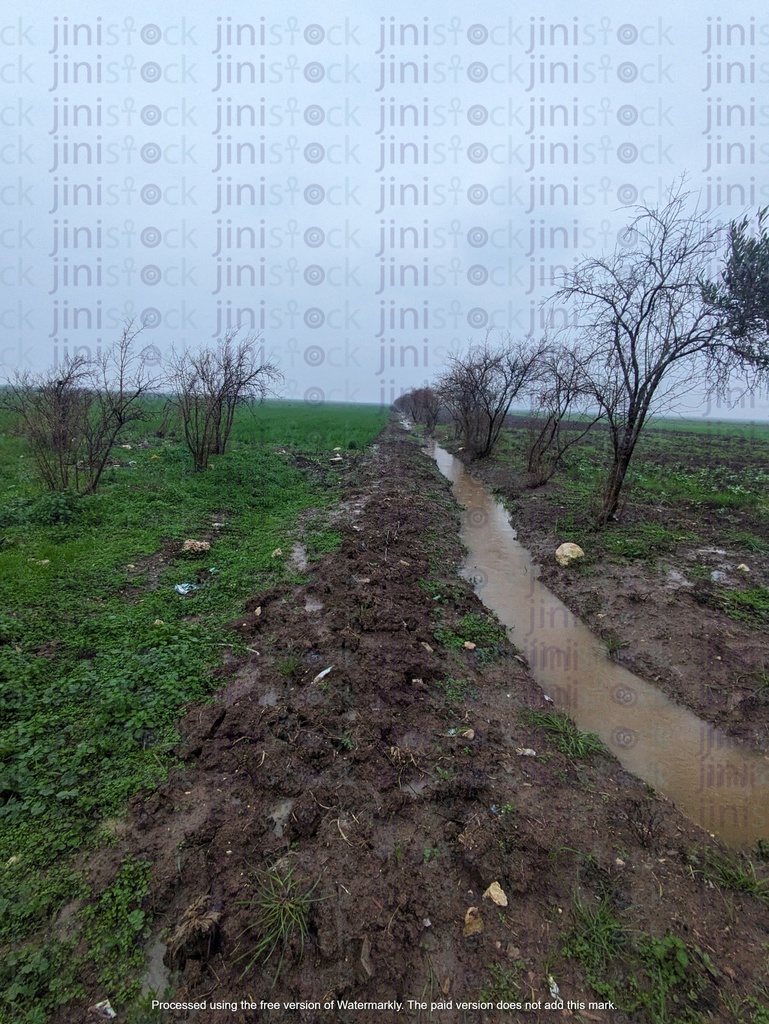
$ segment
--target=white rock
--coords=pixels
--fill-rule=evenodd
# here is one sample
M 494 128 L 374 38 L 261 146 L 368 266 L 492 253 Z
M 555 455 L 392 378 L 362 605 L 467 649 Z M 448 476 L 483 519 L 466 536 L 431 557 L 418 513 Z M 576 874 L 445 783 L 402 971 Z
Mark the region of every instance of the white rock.
M 585 553 L 582 548 L 575 544 L 567 541 L 559 546 L 555 553 L 556 559 L 559 565 L 564 566 L 568 565 L 572 560 L 585 557 Z

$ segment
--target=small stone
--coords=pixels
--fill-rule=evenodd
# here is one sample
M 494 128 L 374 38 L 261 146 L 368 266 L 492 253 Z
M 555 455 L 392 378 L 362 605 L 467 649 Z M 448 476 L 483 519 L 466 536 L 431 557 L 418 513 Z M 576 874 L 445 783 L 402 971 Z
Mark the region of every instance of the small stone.
M 497 906 L 508 907 L 508 898 L 497 881 L 494 881 L 483 894 L 484 899 L 485 898 L 491 899 Z
M 182 547 L 182 552 L 189 553 L 201 553 L 209 551 L 211 547 L 210 542 L 192 539 L 184 540 Z
M 478 907 L 469 907 L 465 915 L 465 921 L 463 931 L 463 935 L 466 937 L 482 933 L 484 926 Z

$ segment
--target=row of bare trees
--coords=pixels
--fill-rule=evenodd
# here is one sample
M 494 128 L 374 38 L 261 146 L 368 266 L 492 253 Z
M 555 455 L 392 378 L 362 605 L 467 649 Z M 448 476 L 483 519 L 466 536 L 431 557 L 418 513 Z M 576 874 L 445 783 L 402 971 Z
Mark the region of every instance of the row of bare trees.
M 74 490 L 81 494 L 95 493 L 125 427 L 146 417 L 148 396 L 165 394 L 169 409 L 177 414 L 196 472 L 207 468 L 210 456 L 226 451 L 238 405 L 263 401 L 283 379 L 276 365 L 260 361 L 259 337 L 252 334 L 238 338 L 238 331 L 229 331 L 214 348 L 172 353 L 166 374 L 153 373 L 137 344 L 141 329 L 128 322 L 118 342 L 95 357 L 74 356 L 55 368 L 39 373 L 17 372 L 0 394 L 1 403 L 15 415 L 20 433 L 25 437 L 42 482 L 49 491 Z
M 765 223 L 768 211 L 760 211 L 754 233 L 747 218 L 726 227 L 712 224 L 702 213 L 688 211 L 693 200 L 680 183 L 671 189 L 667 203 L 659 208 L 640 207 L 613 253 L 583 260 L 550 301 L 572 308 L 571 325 L 552 340 L 514 342 L 508 335 L 494 343 L 488 333 L 484 341 L 449 357 L 445 371 L 422 395 L 411 415 L 419 422 L 421 409 L 430 406 L 432 424 L 445 409 L 471 459 L 490 456 L 512 403 L 528 403 L 534 410 L 527 469 L 535 486 L 550 478 L 568 450 L 600 419 L 608 433 L 611 454 L 598 521 L 602 524 L 615 517 L 637 443 L 651 417 L 674 408 L 690 391 L 725 393 L 737 374 L 750 391 L 769 376 L 769 236 Z

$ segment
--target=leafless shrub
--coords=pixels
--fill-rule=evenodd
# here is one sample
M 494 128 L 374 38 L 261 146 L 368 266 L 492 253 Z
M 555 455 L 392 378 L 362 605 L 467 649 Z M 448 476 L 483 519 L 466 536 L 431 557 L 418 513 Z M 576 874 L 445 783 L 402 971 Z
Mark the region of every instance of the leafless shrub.
M 170 362 L 170 381 L 173 394 L 170 402 L 181 418 L 186 443 L 193 457 L 195 471 L 207 468 L 211 454 L 224 454 L 230 436 L 237 407 L 244 404 L 263 401 L 283 378 L 276 365 L 258 361 L 258 335 L 249 334 L 238 340 L 238 329 L 227 331 L 216 347 L 193 352 L 173 353 Z
M 120 340 L 108 350 L 94 358 L 76 357 L 41 373 L 17 372 L 7 384 L 3 402 L 16 416 L 44 485 L 51 491 L 61 491 L 73 488 L 82 494 L 96 492 L 114 446 L 126 425 L 143 418 L 145 411 L 141 401 L 157 383 L 148 371 L 143 358 L 134 351 L 134 341 L 140 331 L 127 321 Z
M 423 426 L 428 434 L 433 432 L 441 410 L 441 403 L 440 398 L 435 390 L 427 385 L 419 388 L 414 388 L 407 392 L 396 401 L 395 406 L 413 421 Z
M 495 345 L 488 332 L 482 344 L 470 347 L 466 353 L 449 355 L 449 368 L 438 380 L 437 393 L 454 421 L 457 435 L 473 460 L 487 458 L 495 447 L 506 416 L 514 400 L 523 394 L 534 378 L 538 364 L 547 348 L 544 342 L 514 341 L 508 336 Z
M 529 430 L 529 443 L 527 469 L 529 476 L 529 486 L 538 487 L 551 479 L 567 451 L 579 442 L 601 417 L 600 411 L 595 411 L 590 396 L 582 360 L 578 348 L 561 345 L 549 348 L 540 358 L 536 381 L 533 390 L 535 404 Z M 569 429 L 564 429 L 564 419 L 572 417 Z

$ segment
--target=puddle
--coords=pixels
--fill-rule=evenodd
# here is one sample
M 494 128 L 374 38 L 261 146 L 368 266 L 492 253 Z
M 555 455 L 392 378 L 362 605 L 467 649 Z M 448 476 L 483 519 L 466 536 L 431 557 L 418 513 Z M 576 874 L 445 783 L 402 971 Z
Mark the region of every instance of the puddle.
M 270 812 L 269 816 L 275 823 L 274 832 L 277 837 L 281 838 L 283 834 L 283 827 L 289 816 L 293 807 L 294 799 L 289 798 L 279 802 Z
M 303 572 L 307 570 L 309 564 L 305 547 L 300 542 L 295 542 L 290 555 L 289 562 L 292 568 L 298 572 Z
M 147 947 L 145 951 L 147 956 L 147 968 L 141 983 L 141 994 L 145 996 L 151 993 L 162 998 L 171 987 L 170 972 L 163 959 L 167 949 L 166 945 L 157 935 Z
M 531 673 L 546 693 L 584 730 L 596 733 L 627 769 L 673 800 L 682 812 L 732 846 L 744 846 L 769 835 L 769 761 L 669 699 L 661 690 L 608 660 L 601 641 L 537 580 L 537 570 L 527 550 L 517 541 L 506 512 L 483 485 L 468 474 L 460 462 L 437 445 L 429 450 L 442 473 L 451 481 L 455 498 L 465 509 L 460 537 L 469 551 L 463 575 L 473 583 L 480 598 L 511 631 L 510 636 L 529 662 Z

